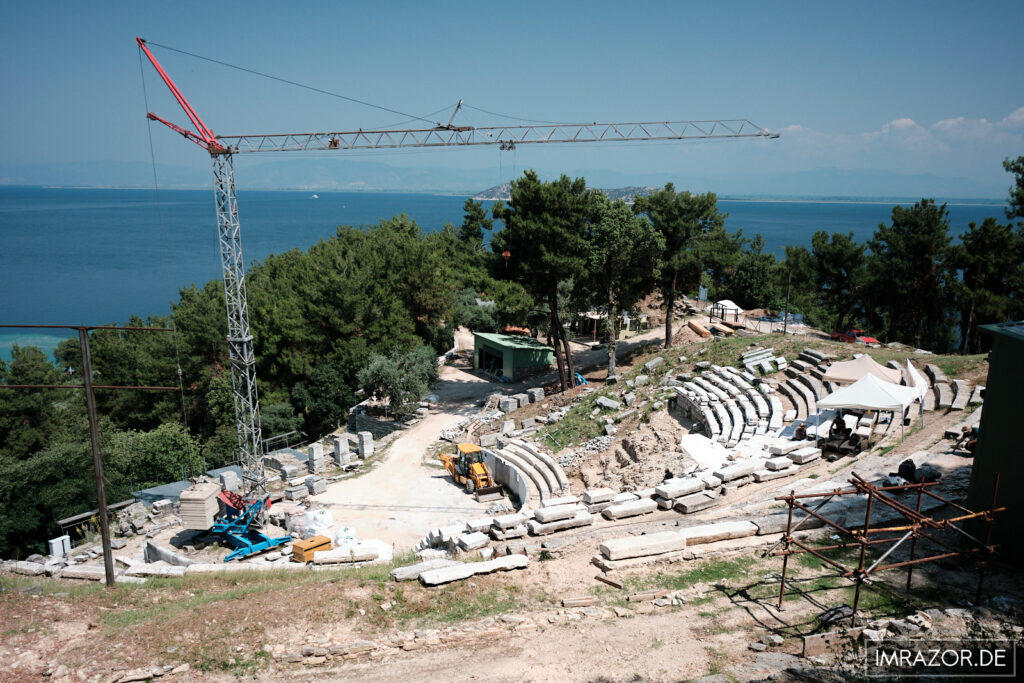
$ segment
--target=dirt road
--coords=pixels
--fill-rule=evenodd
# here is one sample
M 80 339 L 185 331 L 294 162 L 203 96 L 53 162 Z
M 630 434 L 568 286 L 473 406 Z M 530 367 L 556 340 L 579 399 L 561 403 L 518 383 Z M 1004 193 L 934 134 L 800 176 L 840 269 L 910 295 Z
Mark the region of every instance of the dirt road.
M 445 470 L 423 464 L 425 449 L 447 429 L 478 410 L 477 401 L 498 389 L 498 385 L 484 380 L 459 367 L 444 366 L 440 380 L 431 391 L 440 398 L 433 412 L 393 441 L 381 461 L 365 475 L 331 484 L 325 493 L 314 497 L 315 504 L 331 510 L 336 524 L 355 528 L 359 538 L 376 538 L 394 545 L 396 550 L 409 549 L 431 529 L 455 519 L 466 519 L 483 516 L 489 504 L 478 503 L 453 483 Z
M 361 476 L 331 484 L 324 494 L 313 497 L 315 505 L 329 509 L 335 521 L 334 532 L 341 526 L 353 527 L 360 539 L 376 538 L 394 545 L 396 551 L 408 550 L 430 530 L 456 519 L 468 519 L 485 516 L 485 510 L 494 503 L 480 504 L 455 485 L 444 470 L 423 464 L 425 449 L 440 437 L 441 433 L 479 410 L 478 402 L 492 392 L 516 393 L 526 389 L 528 384 L 498 384 L 473 375 L 467 362 L 463 361 L 442 368 L 440 380 L 431 390 L 439 399 L 431 414 L 399 436 L 372 470 Z M 662 328 L 656 328 L 618 344 L 617 355 L 624 356 L 639 346 L 663 335 Z M 591 367 L 606 358 L 606 351 L 586 349 L 573 355 L 580 367 Z M 554 379 L 553 375 L 533 378 L 528 386 L 546 383 Z M 472 346 L 472 341 L 461 336 L 460 347 Z

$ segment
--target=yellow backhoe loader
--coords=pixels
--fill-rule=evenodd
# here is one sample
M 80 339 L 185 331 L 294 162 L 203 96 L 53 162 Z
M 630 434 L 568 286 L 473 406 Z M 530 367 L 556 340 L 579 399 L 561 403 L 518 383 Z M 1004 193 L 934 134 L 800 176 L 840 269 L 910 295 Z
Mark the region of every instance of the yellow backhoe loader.
M 462 443 L 457 445 L 455 453 L 442 453 L 439 458 L 457 485 L 464 486 L 468 493 L 475 494 L 478 500 L 497 494 L 501 496 L 502 492 L 500 485 L 496 485 L 491 473 L 483 460 L 483 452 L 478 445 L 471 443 Z

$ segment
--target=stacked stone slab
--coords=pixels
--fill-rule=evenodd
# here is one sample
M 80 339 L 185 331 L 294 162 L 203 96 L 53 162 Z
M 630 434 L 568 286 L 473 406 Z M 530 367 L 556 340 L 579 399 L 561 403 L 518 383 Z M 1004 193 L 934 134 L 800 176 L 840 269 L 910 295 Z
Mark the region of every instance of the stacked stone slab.
M 305 484 L 289 487 L 285 489 L 284 494 L 285 499 L 293 501 L 301 500 L 307 497 L 309 492 Z
M 308 460 L 307 462 L 310 474 L 318 474 L 324 471 L 325 465 L 324 447 L 321 443 L 317 442 L 309 445 L 307 449 Z
M 374 451 L 374 445 L 372 433 L 365 431 L 357 433 L 358 441 L 358 454 L 361 459 L 365 459 L 373 455 Z
M 530 534 L 536 536 L 545 535 L 569 529 L 592 525 L 594 520 L 594 515 L 587 511 L 578 511 L 573 517 L 547 523 L 542 523 L 535 520 L 530 520 L 527 525 Z
M 334 456 L 335 464 L 339 467 L 344 467 L 348 465 L 350 461 L 350 446 L 348 438 L 341 436 L 335 436 L 333 440 L 334 450 Z
M 511 398 L 516 400 L 518 408 L 522 408 L 526 406 L 531 402 L 528 394 L 524 393 L 519 393 L 511 396 Z
M 953 393 L 948 382 L 936 382 L 933 387 L 933 391 L 935 396 L 935 405 L 937 409 L 946 409 L 951 408 L 953 401 Z
M 322 476 L 312 475 L 306 478 L 305 483 L 307 490 L 310 495 L 318 495 L 324 493 L 326 490 L 326 481 Z
M 201 482 L 193 485 L 179 495 L 182 526 L 186 529 L 209 529 L 213 524 L 219 509 L 217 496 L 221 489 L 219 485 L 211 482 Z

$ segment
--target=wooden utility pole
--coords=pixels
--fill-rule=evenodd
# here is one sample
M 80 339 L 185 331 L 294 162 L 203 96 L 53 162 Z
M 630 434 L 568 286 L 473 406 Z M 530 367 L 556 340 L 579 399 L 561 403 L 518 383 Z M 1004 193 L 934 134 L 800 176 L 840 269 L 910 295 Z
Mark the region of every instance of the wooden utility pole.
M 0 388 L 11 389 L 85 389 L 97 501 L 97 508 L 101 533 L 106 585 L 112 587 L 115 581 L 110 538 L 106 496 L 94 389 L 179 391 L 180 387 L 95 385 L 92 381 L 91 355 L 89 347 L 88 332 L 94 329 L 137 331 L 156 331 L 173 332 L 171 328 L 126 327 L 105 326 L 19 325 L 0 325 L 0 328 L 56 329 L 71 329 L 77 331 L 82 358 L 83 384 L 70 384 L 48 385 L 35 384 L 25 385 L 0 384 Z

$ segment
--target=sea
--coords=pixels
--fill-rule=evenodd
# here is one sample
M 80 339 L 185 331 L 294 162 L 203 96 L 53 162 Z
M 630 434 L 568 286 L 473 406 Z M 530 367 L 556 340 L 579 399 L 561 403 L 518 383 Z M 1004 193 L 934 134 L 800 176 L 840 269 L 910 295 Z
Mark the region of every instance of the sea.
M 74 189 L 0 186 L 0 324 L 67 325 L 124 324 L 130 316 L 166 315 L 181 288 L 219 278 L 220 269 L 213 192 L 209 190 Z M 426 231 L 437 231 L 447 223 L 460 224 L 465 196 L 369 192 L 237 191 L 244 257 L 250 263 L 292 249 L 305 249 L 334 235 L 339 225 L 372 225 L 405 212 Z M 727 230 L 742 229 L 745 236 L 763 235 L 766 251 L 783 257 L 785 245 L 809 245 L 814 231 L 852 232 L 856 241 L 868 240 L 880 223 L 888 223 L 894 203 L 909 205 L 914 201 L 719 199 L 719 209 L 728 213 Z M 1002 200 L 948 200 L 953 237 L 989 216 L 1004 219 Z M 59 330 L 0 330 L 0 358 L 9 359 L 14 344 L 39 346 L 50 354 L 70 334 Z

